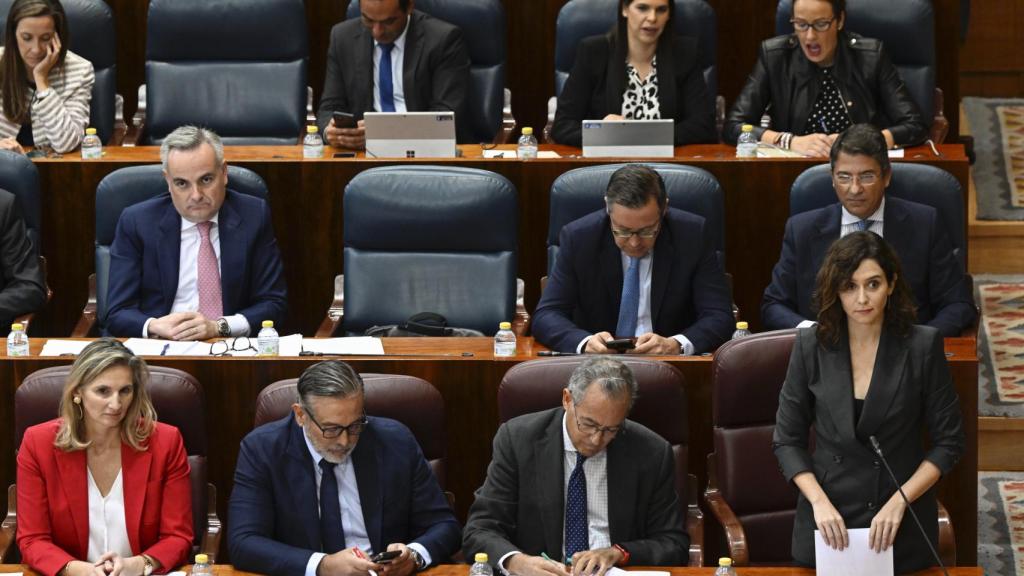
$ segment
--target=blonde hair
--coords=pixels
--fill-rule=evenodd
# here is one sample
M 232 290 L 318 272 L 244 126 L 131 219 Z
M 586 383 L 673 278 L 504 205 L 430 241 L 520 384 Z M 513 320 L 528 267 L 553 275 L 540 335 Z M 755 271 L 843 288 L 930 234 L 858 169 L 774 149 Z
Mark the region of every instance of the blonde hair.
M 86 449 L 92 443 L 87 437 L 82 406 L 74 404 L 74 398 L 81 395 L 83 389 L 110 368 L 121 366 L 129 368 L 132 374 L 133 396 L 121 424 L 121 439 L 137 451 L 146 451 L 147 441 L 155 426 L 157 419 L 156 413 L 147 390 L 149 371 L 143 359 L 135 355 L 119 341 L 109 338 L 102 338 L 90 344 L 81 352 L 72 366 L 64 387 L 59 408 L 59 414 L 62 420 L 54 442 L 55 447 L 65 451 L 74 451 Z

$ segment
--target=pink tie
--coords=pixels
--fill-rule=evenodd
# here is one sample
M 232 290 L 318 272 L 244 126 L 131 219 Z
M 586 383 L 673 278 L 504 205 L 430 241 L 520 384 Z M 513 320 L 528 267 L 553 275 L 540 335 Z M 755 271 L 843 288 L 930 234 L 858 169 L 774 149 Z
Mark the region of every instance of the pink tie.
M 199 307 L 199 311 L 206 319 L 216 319 L 222 317 L 222 297 L 220 275 L 217 258 L 210 237 L 210 230 L 213 222 L 207 221 L 196 224 L 200 235 L 200 242 L 197 266 L 197 276 Z

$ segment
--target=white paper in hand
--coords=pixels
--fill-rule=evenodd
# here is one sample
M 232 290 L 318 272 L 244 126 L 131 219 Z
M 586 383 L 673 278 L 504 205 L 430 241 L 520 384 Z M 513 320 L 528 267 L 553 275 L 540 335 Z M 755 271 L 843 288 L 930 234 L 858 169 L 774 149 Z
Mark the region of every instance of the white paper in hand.
M 835 550 L 826 544 L 819 531 L 815 529 L 815 544 L 816 572 L 817 576 L 861 576 L 865 574 L 870 574 L 874 576 L 894 576 L 893 559 L 893 546 L 881 553 L 877 553 L 869 547 L 869 528 L 861 529 L 848 529 L 849 539 L 849 547 L 841 551 Z

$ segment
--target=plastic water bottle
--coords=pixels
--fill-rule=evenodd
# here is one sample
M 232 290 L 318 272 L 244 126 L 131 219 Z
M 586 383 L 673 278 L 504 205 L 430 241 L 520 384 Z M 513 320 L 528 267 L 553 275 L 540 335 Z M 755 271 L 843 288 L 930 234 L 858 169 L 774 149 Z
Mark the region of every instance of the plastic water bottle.
M 7 339 L 7 356 L 29 356 L 29 339 L 24 329 L 23 323 L 14 323 L 11 327 L 11 331 Z
M 192 576 L 204 576 L 213 574 L 213 569 L 208 557 L 206 554 L 197 554 L 191 572 Z
M 725 557 L 719 558 L 719 566 L 714 574 L 717 576 L 736 576 L 736 571 L 732 566 L 732 562 L 731 558 Z
M 517 157 L 522 160 L 536 159 L 538 154 L 538 142 L 533 133 L 532 127 L 522 127 L 521 135 L 518 141 Z
M 502 321 L 499 325 L 499 331 L 495 334 L 494 341 L 494 356 L 508 357 L 516 355 L 516 335 L 511 329 L 511 323 Z
M 96 159 L 102 158 L 102 144 L 95 128 L 90 127 L 85 130 L 85 135 L 81 144 L 81 156 L 83 160 Z
M 753 126 L 749 124 L 744 124 L 738 139 L 736 150 L 736 158 L 756 158 L 757 140 L 753 132 Z
M 751 334 L 748 328 L 748 323 L 744 321 L 736 322 L 736 329 L 732 335 L 731 339 L 736 340 L 751 335 Z
M 278 333 L 274 327 L 273 321 L 265 319 L 262 323 L 262 328 L 258 335 L 258 342 L 257 346 L 259 356 L 279 356 L 279 337 Z
M 303 140 L 303 158 L 321 158 L 323 155 L 323 150 L 324 146 L 323 141 L 318 132 L 318 128 L 314 125 L 309 125 L 306 130 L 307 132 Z
M 469 571 L 470 576 L 493 576 L 493 572 L 491 567 L 488 562 L 488 554 L 480 552 L 475 554 L 474 559 L 474 563 Z

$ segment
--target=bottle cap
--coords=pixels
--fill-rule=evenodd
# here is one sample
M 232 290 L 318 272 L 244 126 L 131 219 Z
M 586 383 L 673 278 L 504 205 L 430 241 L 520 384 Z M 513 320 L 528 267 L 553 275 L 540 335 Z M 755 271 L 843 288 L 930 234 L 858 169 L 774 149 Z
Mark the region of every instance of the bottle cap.
M 501 322 L 498 327 L 502 330 L 510 330 L 511 328 L 511 323 L 509 322 Z
M 195 557 L 195 563 L 198 564 L 207 564 L 209 563 L 207 554 L 197 554 Z
M 719 566 L 722 567 L 728 567 L 732 565 L 732 561 L 731 558 L 727 557 L 721 557 L 723 558 L 719 558 Z
M 262 327 L 265 328 L 271 328 L 274 326 L 274 322 L 271 320 L 266 320 L 262 321 Z
M 522 135 L 532 135 L 533 133 L 533 128 L 528 126 L 522 128 L 522 132 L 521 130 Z
M 11 325 L 11 329 L 14 330 L 20 331 L 24 329 L 23 324 L 21 323 L 15 323 Z
M 744 321 L 741 321 L 736 323 L 736 328 L 739 330 L 747 330 L 748 328 L 748 323 Z
M 474 559 L 475 562 L 484 563 L 488 562 L 488 557 L 487 553 L 479 552 L 475 554 Z
M 85 129 L 85 134 L 88 135 L 95 135 L 98 133 L 97 132 L 96 128 L 90 127 Z
M 743 124 L 742 127 L 742 131 L 745 132 L 752 132 L 753 128 L 754 127 L 750 124 Z
M 318 132 L 318 127 L 314 125 L 310 125 L 306 127 L 306 130 L 307 134 L 313 134 Z

